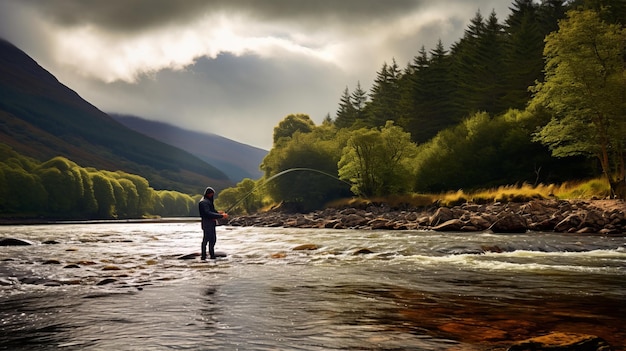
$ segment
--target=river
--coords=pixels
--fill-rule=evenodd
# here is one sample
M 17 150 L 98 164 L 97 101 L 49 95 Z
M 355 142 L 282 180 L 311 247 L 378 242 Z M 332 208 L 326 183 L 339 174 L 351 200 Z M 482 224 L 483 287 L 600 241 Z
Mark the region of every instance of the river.
M 626 237 L 540 233 L 497 235 L 486 233 L 442 233 L 427 231 L 393 231 L 218 227 L 217 251 L 225 252 L 227 257 L 204 263 L 197 258 L 183 260 L 180 256 L 199 252 L 201 233 L 198 222 L 175 222 L 161 223 L 100 223 L 0 226 L 0 237 L 15 237 L 32 241 L 34 245 L 0 247 L 0 350 L 456 350 L 505 350 L 512 342 L 558 330 L 599 335 L 619 351 L 626 348 Z M 293 250 L 308 243 L 313 250 Z

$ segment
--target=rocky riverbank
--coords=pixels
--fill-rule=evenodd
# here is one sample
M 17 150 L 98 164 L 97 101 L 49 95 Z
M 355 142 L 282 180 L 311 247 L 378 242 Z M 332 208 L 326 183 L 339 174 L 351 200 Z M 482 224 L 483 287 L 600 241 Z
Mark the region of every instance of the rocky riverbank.
M 626 203 L 622 200 L 567 200 L 543 199 L 522 203 L 504 203 L 478 204 L 468 203 L 452 207 L 433 206 L 425 208 L 398 210 L 382 204 L 372 205 L 362 208 L 329 208 L 309 213 L 288 213 L 276 210 L 243 216 L 233 216 L 227 224 L 235 226 L 354 229 L 419 230 L 452 231 L 491 231 L 495 233 L 520 233 L 530 231 L 548 231 L 570 233 L 581 233 L 609 235 L 621 235 L 626 233 Z

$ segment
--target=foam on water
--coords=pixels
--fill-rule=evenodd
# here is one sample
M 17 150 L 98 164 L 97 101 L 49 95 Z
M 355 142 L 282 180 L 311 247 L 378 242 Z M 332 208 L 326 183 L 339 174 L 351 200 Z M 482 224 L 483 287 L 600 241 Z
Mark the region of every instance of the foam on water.
M 479 322 L 468 327 L 475 331 L 506 318 L 519 318 L 520 311 L 552 301 L 559 314 L 543 324 L 532 315 L 518 325 L 537 325 L 538 330 L 552 327 L 568 310 L 594 317 L 567 319 L 567 325 L 603 325 L 613 334 L 611 327 L 626 323 L 618 302 L 626 300 L 626 238 L 538 233 L 499 235 L 484 233 L 442 233 L 415 231 L 367 231 L 355 230 L 218 227 L 217 250 L 227 252 L 228 258 L 202 264 L 198 259 L 182 260 L 178 257 L 199 252 L 201 233 L 198 222 L 188 223 L 115 223 L 0 227 L 0 235 L 27 239 L 37 243 L 32 246 L 0 247 L 0 345 L 10 345 L 13 350 L 42 349 L 90 350 L 113 349 L 248 349 L 341 350 L 368 347 L 381 350 L 408 350 L 489 349 L 458 341 L 440 328 L 463 320 Z M 506 315 L 482 321 L 483 315 L 500 311 Z M 316 249 L 293 250 L 304 243 Z M 57 244 L 41 244 L 52 239 Z

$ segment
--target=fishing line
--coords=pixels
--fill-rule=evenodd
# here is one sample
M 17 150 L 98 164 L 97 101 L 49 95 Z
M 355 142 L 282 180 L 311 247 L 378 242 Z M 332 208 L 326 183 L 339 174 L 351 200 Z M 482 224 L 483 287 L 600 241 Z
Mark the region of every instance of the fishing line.
M 315 169 L 309 168 L 301 167 L 299 168 L 291 168 L 280 172 L 274 175 L 267 179 L 262 183 L 256 186 L 239 200 L 229 207 L 226 211 L 228 213 L 248 197 L 256 190 L 261 187 L 266 185 L 270 181 L 278 177 L 290 172 L 299 171 L 310 171 L 319 173 L 340 181 L 346 184 L 351 187 L 353 185 L 335 176 L 323 171 Z

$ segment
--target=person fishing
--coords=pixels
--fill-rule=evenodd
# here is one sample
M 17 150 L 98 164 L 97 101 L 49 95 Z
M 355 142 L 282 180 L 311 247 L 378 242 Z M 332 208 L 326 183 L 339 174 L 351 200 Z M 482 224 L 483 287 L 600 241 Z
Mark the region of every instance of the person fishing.
M 201 249 L 201 260 L 206 260 L 206 247 L 208 242 L 209 248 L 209 255 L 210 259 L 216 259 L 214 248 L 217 240 L 216 233 L 216 229 L 217 219 L 224 218 L 228 218 L 228 214 L 222 211 L 216 211 L 214 204 L 214 200 L 215 190 L 211 187 L 207 187 L 205 190 L 204 195 L 199 204 L 199 211 L 201 219 L 201 225 L 203 232 L 203 237 Z

